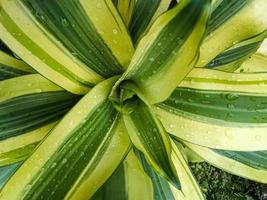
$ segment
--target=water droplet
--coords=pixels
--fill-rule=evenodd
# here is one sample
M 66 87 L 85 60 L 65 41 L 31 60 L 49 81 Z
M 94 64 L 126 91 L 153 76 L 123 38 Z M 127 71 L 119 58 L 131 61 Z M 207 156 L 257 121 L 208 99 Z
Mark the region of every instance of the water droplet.
M 236 107 L 232 104 L 227 104 L 227 107 L 230 109 L 234 109 Z
M 68 27 L 69 25 L 69 23 L 67 19 L 62 17 L 61 19 L 61 23 L 64 27 Z
M 227 113 L 227 118 L 232 118 L 233 116 L 233 114 L 231 113 Z
M 186 100 L 189 102 L 193 102 L 193 100 L 189 98 Z
M 256 135 L 255 138 L 258 142 L 259 141 L 261 140 L 261 136 L 260 135 Z
M 36 94 L 37 93 L 41 93 L 42 91 L 42 89 L 35 89 Z
M 118 34 L 118 30 L 117 29 L 113 29 L 113 33 L 116 34 Z
M 239 95 L 232 93 L 230 93 L 226 95 L 227 100 L 233 101 L 239 98 Z
M 31 189 L 32 185 L 31 184 L 27 184 L 24 189 L 25 191 L 29 191 Z
M 158 42 L 157 45 L 160 46 L 163 44 L 160 42 Z
M 154 57 L 150 57 L 149 60 L 150 61 L 152 62 L 156 59 Z
M 53 162 L 51 166 L 51 168 L 55 168 L 57 164 L 56 162 Z
M 65 157 L 62 161 L 63 165 L 64 164 L 68 161 L 67 160 Z
M 210 104 L 211 102 L 207 100 L 202 100 L 201 103 L 206 104 Z
M 175 125 L 174 124 L 170 124 L 169 127 L 171 128 L 175 128 Z

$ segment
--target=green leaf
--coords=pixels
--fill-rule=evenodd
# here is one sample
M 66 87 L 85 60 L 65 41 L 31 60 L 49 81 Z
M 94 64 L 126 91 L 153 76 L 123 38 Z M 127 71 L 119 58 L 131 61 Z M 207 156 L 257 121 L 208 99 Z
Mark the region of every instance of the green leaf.
M 142 164 L 146 172 L 150 177 L 153 182 L 154 190 L 154 200 L 173 200 L 184 199 L 189 200 L 204 199 L 200 189 L 186 161 L 184 150 L 183 146 L 177 142 L 175 144 L 172 140 L 172 158 L 175 167 L 178 173 L 180 188 L 180 190 L 178 190 L 171 185 L 164 179 L 158 175 L 155 171 L 148 163 L 142 153 L 138 152 L 137 153 Z
M 1 39 L 13 49 L 15 53 L 39 72 L 51 80 L 67 90 L 77 94 L 84 94 L 88 92 L 89 88 L 105 78 L 121 73 L 127 66 L 134 51 L 131 41 L 124 24 L 111 1 L 100 0 L 88 1 L 83 0 L 63 2 L 61 1 L 35 1 L 29 0 L 17 1 L 13 0 L 1 2 L 0 35 Z M 17 23 L 17 19 L 20 19 L 20 23 Z
M 267 72 L 267 56 L 259 53 L 256 53 L 253 55 L 243 63 L 242 64 L 236 71 L 236 72 L 247 73 L 259 73 L 263 72 L 263 73 Z
M 1 167 L 0 168 L 0 192 L 1 190 L 4 185 L 13 174 L 18 168 L 21 164 L 21 162 L 17 162 L 19 163 L 16 163 L 9 165 Z
M 91 200 L 122 200 L 129 199 L 127 200 L 143 199 L 150 200 L 154 199 L 153 196 L 153 190 L 152 183 L 150 179 L 146 174 L 143 169 L 133 151 L 130 151 L 124 161 L 107 181 L 94 196 Z
M 180 82 L 192 68 L 198 54 L 198 48 L 204 34 L 209 11 L 209 0 L 203 0 L 196 1 L 190 0 L 185 0 L 180 3 L 174 8 L 159 17 L 152 26 L 147 34 L 142 39 L 139 44 L 127 71 L 124 74 L 120 81 L 129 80 L 133 81 L 140 89 L 142 93 L 146 98 L 149 103 L 155 103 L 160 102 L 166 99 Z
M 135 9 L 136 0 L 118 0 L 115 2 L 114 0 L 113 2 L 116 6 L 126 26 L 128 27 L 131 21 L 133 15 L 134 7 Z
M 144 156 L 140 151 L 136 150 L 135 152 L 140 161 L 141 164 L 145 171 L 152 181 L 153 185 L 154 195 L 154 200 L 176 200 L 181 199 L 182 195 L 181 191 L 173 187 L 166 179 L 159 175 L 147 161 Z
M 229 2 L 229 0 L 221 0 L 223 1 L 218 1 L 213 5 L 213 10 L 209 19 L 206 38 L 201 45 L 200 50 L 200 56 L 198 61 L 196 65 L 198 67 L 205 67 L 209 63 L 217 56 L 228 49 L 245 40 L 248 40 L 263 33 L 267 30 L 267 19 L 266 15 L 267 3 L 265 0 L 238 0 Z
M 234 150 L 241 151 L 253 151 L 266 150 L 267 112 L 266 114 L 267 90 L 266 85 L 267 77 L 267 73 L 253 74 L 245 73 L 239 74 L 222 72 L 213 70 L 203 69 L 194 69 L 189 75 L 172 94 L 169 99 L 162 103 L 156 105 L 154 110 L 161 120 L 165 128 L 168 132 L 181 139 L 190 142 L 200 145 L 216 149 Z
M 172 141 L 173 152 L 172 153 L 172 159 L 174 163 L 176 170 L 180 173 L 178 174 L 181 185 L 182 192 L 184 196 L 184 199 L 193 200 L 197 199 L 201 200 L 205 199 L 202 193 L 200 188 L 195 179 L 186 160 L 185 155 L 184 148 L 180 143 Z
M 266 151 L 245 152 L 239 151 L 234 151 L 218 150 L 207 148 L 201 146 L 186 142 L 185 144 L 191 149 L 203 158 L 208 162 L 216 167 L 220 168 L 223 170 L 236 175 L 262 183 L 267 183 L 266 156 Z
M 47 134 L 70 108 L 80 99 L 80 97 L 64 91 L 59 87 L 39 75 L 35 74 L 36 75 L 27 75 L 3 81 L 0 82 L 1 91 L 0 92 L 0 166 L 5 165 L 23 160 L 28 157 L 36 146 Z
M 249 39 L 241 42 L 228 49 L 217 56 L 205 67 L 219 70 L 233 72 L 238 68 L 239 68 L 241 64 L 249 58 L 257 51 L 265 37 L 267 36 L 267 32 L 263 32 L 265 33 L 259 34 L 259 35 Z
M 160 15 L 167 10 L 171 2 L 171 0 L 148 0 L 144 1 L 140 0 L 137 0 L 135 5 L 131 22 L 129 26 L 129 30 L 131 34 L 133 40 L 136 45 L 137 43 L 141 37 L 145 33 L 155 20 Z
M 0 81 L 3 80 L 16 77 L 23 75 L 34 73 L 35 71 L 25 63 L 22 61 L 15 58 L 1 50 L 0 51 Z
M 174 167 L 170 157 L 171 151 L 170 139 L 168 135 L 156 117 L 148 106 L 140 100 L 135 101 L 136 106 L 133 111 L 129 114 L 123 115 L 123 119 L 126 127 L 129 133 L 131 140 L 137 149 L 143 152 L 146 158 L 155 170 L 155 171 L 167 179 L 177 187 L 179 188 L 179 181 Z
M 105 81 L 93 88 L 63 119 L 53 130 L 38 147 L 34 152 L 23 164 L 6 184 L 1 193 L 1 198 L 9 200 L 21 198 L 26 199 L 39 199 L 42 197 L 56 199 L 70 198 L 71 199 L 89 199 L 94 193 L 108 178 L 122 161 L 130 146 L 130 142 L 125 127 L 121 122 L 119 113 L 113 108 L 111 103 L 107 98 L 111 88 L 117 77 Z

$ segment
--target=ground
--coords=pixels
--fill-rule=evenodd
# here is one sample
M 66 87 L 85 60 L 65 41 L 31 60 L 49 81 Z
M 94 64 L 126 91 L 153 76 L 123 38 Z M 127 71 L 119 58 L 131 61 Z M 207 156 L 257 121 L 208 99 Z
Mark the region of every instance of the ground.
M 262 195 L 263 185 L 237 176 L 232 175 L 228 173 L 214 167 L 204 162 L 203 163 L 191 164 L 191 167 L 194 174 L 200 185 L 203 192 L 208 200 L 260 200 Z

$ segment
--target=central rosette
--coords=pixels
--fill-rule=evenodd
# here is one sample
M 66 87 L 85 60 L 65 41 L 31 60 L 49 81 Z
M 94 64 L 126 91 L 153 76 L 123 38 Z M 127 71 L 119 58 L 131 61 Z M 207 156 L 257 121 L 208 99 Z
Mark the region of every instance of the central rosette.
M 129 80 L 121 80 L 119 79 L 114 86 L 110 94 L 109 98 L 113 105 L 120 113 L 125 114 L 130 114 L 135 108 L 140 100 L 144 102 L 145 103 L 147 103 L 145 99 L 137 85 L 133 81 Z

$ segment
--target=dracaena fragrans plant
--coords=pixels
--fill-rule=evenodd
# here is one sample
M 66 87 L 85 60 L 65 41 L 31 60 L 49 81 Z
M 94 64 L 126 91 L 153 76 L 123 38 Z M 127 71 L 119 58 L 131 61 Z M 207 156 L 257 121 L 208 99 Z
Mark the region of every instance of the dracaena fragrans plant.
M 260 45 L 266 36 L 267 24 L 267 0 L 180 0 L 180 2 L 165 0 L 0 0 L 0 38 L 12 51 L 1 45 L 0 64 L 0 200 L 33 199 L 113 200 L 139 199 L 173 200 L 177 199 L 196 200 L 205 198 L 189 168 L 188 162 L 206 161 L 226 171 L 258 182 L 267 183 L 267 63 L 264 50 Z

